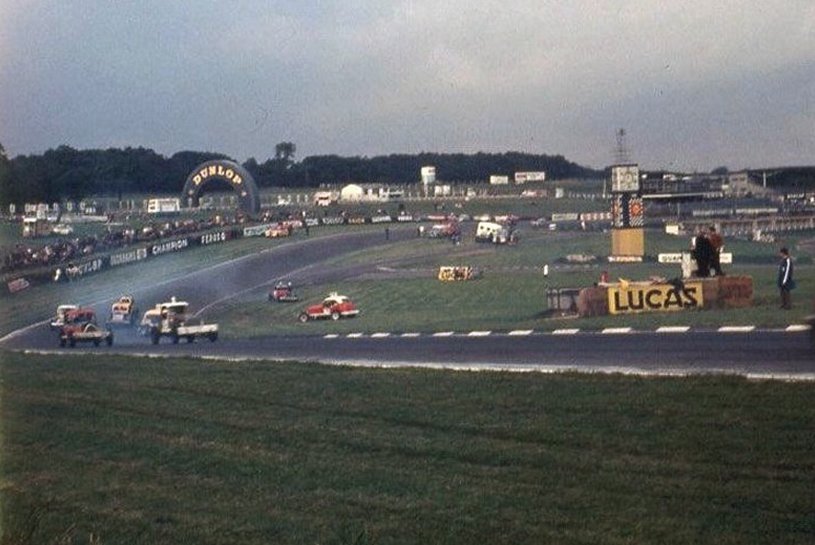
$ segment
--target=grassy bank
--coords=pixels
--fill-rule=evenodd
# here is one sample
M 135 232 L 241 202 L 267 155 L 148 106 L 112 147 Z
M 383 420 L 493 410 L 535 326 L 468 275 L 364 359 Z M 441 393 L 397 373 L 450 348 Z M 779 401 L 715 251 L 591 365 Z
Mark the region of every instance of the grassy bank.
M 259 364 L 113 358 L 52 357 L 2 354 L 2 543 L 89 543 L 91 535 L 101 543 L 450 543 L 675 543 L 804 544 L 815 536 L 815 414 L 811 385 L 748 381 L 735 378 L 648 379 L 624 377 L 353 369 L 300 364 Z

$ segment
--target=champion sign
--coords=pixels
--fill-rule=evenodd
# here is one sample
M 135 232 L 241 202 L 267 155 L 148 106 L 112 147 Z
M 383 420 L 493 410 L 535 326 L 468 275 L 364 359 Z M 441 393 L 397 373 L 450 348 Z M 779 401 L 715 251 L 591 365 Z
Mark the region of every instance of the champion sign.
M 616 286 L 608 288 L 608 295 L 609 313 L 614 314 L 635 313 L 661 311 L 671 311 L 700 308 L 703 306 L 703 289 L 701 283 L 695 282 L 677 286 L 669 284 L 662 284 L 642 286 Z
M 151 255 L 155 255 L 154 256 L 186 249 L 189 245 L 189 240 L 185 238 L 166 242 L 154 245 L 151 248 Z

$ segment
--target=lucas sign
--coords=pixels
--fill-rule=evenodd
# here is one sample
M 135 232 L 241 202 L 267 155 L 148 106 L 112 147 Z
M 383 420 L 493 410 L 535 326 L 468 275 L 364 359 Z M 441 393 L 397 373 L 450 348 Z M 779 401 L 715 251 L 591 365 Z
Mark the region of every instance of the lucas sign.
M 633 285 L 608 287 L 608 295 L 609 313 L 615 314 L 668 311 L 702 308 L 703 304 L 703 291 L 701 283 L 695 282 L 677 286 L 670 284 L 661 284 L 638 286 Z

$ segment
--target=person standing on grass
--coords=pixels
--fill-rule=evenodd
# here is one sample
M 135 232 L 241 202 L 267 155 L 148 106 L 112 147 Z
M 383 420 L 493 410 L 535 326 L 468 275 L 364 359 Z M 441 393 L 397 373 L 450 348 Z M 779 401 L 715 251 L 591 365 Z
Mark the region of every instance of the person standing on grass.
M 692 245 L 691 256 L 695 259 L 697 266 L 696 277 L 706 278 L 710 276 L 710 268 L 713 249 L 704 229 L 700 229 L 692 241 Z
M 715 226 L 711 225 L 708 229 L 708 233 L 707 235 L 711 248 L 711 268 L 715 276 L 721 276 L 724 274 L 721 268 L 720 259 L 724 243 L 723 238 L 716 230 Z
M 780 290 L 781 302 L 781 308 L 787 310 L 792 308 L 790 291 L 796 286 L 793 276 L 793 264 L 787 248 L 783 246 L 779 252 L 780 259 L 777 284 Z

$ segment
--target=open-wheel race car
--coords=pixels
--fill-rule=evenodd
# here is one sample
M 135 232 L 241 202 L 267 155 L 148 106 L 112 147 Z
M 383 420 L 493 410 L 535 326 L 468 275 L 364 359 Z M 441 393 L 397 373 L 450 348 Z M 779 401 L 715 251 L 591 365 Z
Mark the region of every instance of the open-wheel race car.
M 280 302 L 295 302 L 299 300 L 298 296 L 295 292 L 291 282 L 279 282 L 269 291 L 268 298 L 269 301 Z
M 347 297 L 336 293 L 332 293 L 325 298 L 321 304 L 308 306 L 304 311 L 299 314 L 298 320 L 304 323 L 310 320 L 323 319 L 339 320 L 341 318 L 354 317 L 358 315 L 359 311 L 354 303 Z
M 59 343 L 61 347 L 69 346 L 74 348 L 78 342 L 92 342 L 95 346 L 99 346 L 103 341 L 110 347 L 113 343 L 113 333 L 109 330 L 101 327 L 97 324 L 94 310 L 91 308 L 79 308 L 68 311 L 65 315 L 65 323 L 61 326 L 59 336 Z

